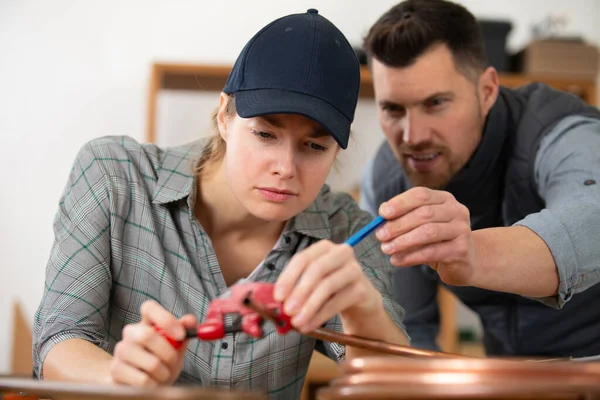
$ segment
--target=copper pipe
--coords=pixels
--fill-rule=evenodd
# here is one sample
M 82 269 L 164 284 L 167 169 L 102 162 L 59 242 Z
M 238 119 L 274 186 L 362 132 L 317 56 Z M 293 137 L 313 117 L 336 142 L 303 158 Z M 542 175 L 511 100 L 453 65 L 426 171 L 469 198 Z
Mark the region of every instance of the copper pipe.
M 335 331 L 323 328 L 319 328 L 303 334 L 319 340 L 338 343 L 381 353 L 413 358 L 450 358 L 454 359 L 461 358 L 473 358 L 467 356 L 456 354 L 425 350 L 402 345 L 394 344 L 379 340 L 366 338 L 358 336 L 340 333 Z M 257 303 L 252 301 L 251 297 L 247 297 L 244 301 L 244 305 L 254 311 L 264 320 L 268 320 L 277 323 L 277 317 L 271 313 L 268 309 Z
M 455 354 L 431 351 L 391 343 L 379 340 L 366 338 L 354 335 L 345 334 L 324 328 L 318 328 L 305 334 L 317 339 L 331 342 L 335 342 L 346 345 L 383 353 L 413 358 L 466 358 L 466 356 Z

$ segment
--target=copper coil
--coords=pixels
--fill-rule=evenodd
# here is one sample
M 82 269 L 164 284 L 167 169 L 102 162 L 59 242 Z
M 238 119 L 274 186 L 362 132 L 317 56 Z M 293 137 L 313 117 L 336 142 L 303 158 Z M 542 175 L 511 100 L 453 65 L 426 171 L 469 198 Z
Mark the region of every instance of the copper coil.
M 584 362 L 558 361 L 539 363 L 526 360 L 492 359 L 431 359 L 411 360 L 394 357 L 364 357 L 345 362 L 341 367 L 342 376 L 331 382 L 329 386 L 318 391 L 318 400 L 359 399 L 390 400 L 425 399 L 567 399 L 600 399 L 600 363 Z

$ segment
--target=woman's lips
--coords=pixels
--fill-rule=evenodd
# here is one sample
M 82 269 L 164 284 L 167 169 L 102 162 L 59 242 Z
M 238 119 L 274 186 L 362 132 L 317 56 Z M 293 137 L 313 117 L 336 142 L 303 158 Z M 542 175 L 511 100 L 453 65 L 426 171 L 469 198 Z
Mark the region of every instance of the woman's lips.
M 290 191 L 281 189 L 273 188 L 256 188 L 261 194 L 265 198 L 270 201 L 279 202 L 283 202 L 288 200 L 291 198 L 296 196 L 296 194 Z

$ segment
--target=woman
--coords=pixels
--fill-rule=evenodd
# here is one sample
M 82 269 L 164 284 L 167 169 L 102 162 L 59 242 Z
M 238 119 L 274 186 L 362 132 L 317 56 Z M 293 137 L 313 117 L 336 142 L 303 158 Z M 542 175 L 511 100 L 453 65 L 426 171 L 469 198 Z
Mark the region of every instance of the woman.
M 340 148 L 346 148 L 358 95 L 359 65 L 350 45 L 340 31 L 314 9 L 302 14 L 289 15 L 267 25 L 250 40 L 236 61 L 213 118 L 215 137 L 165 151 L 121 136 L 90 141 L 78 154 L 55 221 L 56 237 L 47 270 L 45 293 L 35 319 L 34 362 L 37 375 L 45 378 L 116 383 L 138 386 L 154 386 L 188 381 L 224 387 L 262 388 L 275 398 L 298 398 L 312 352 L 316 347 L 335 360 L 359 355 L 358 350 L 330 343 L 321 343 L 294 331 L 280 337 L 266 326 L 264 338 L 256 339 L 244 334 L 229 334 L 216 342 L 191 341 L 177 351 L 153 327 L 160 328 L 175 340 L 183 340 L 185 331 L 204 319 L 209 303 L 241 278 L 275 283 L 275 294 L 299 331 L 306 332 L 324 324 L 331 329 L 397 343 L 408 342 L 401 328 L 402 311 L 391 299 L 390 266 L 372 236 L 353 249 L 340 243 L 371 220 L 347 195 L 330 193 L 324 183 Z

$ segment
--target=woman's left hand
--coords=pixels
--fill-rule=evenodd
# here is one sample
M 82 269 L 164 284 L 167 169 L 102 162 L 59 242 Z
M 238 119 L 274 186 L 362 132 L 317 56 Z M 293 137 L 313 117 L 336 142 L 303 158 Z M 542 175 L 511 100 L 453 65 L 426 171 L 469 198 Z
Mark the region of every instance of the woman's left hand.
M 383 308 L 381 295 L 365 275 L 350 246 L 346 244 L 335 244 L 328 240 L 322 240 L 317 243 L 294 255 L 276 282 L 274 295 L 276 300 L 284 303 L 284 312 L 292 317 L 292 325 L 301 332 L 306 333 L 319 327 L 339 313 L 343 319 L 369 318 L 375 312 Z

